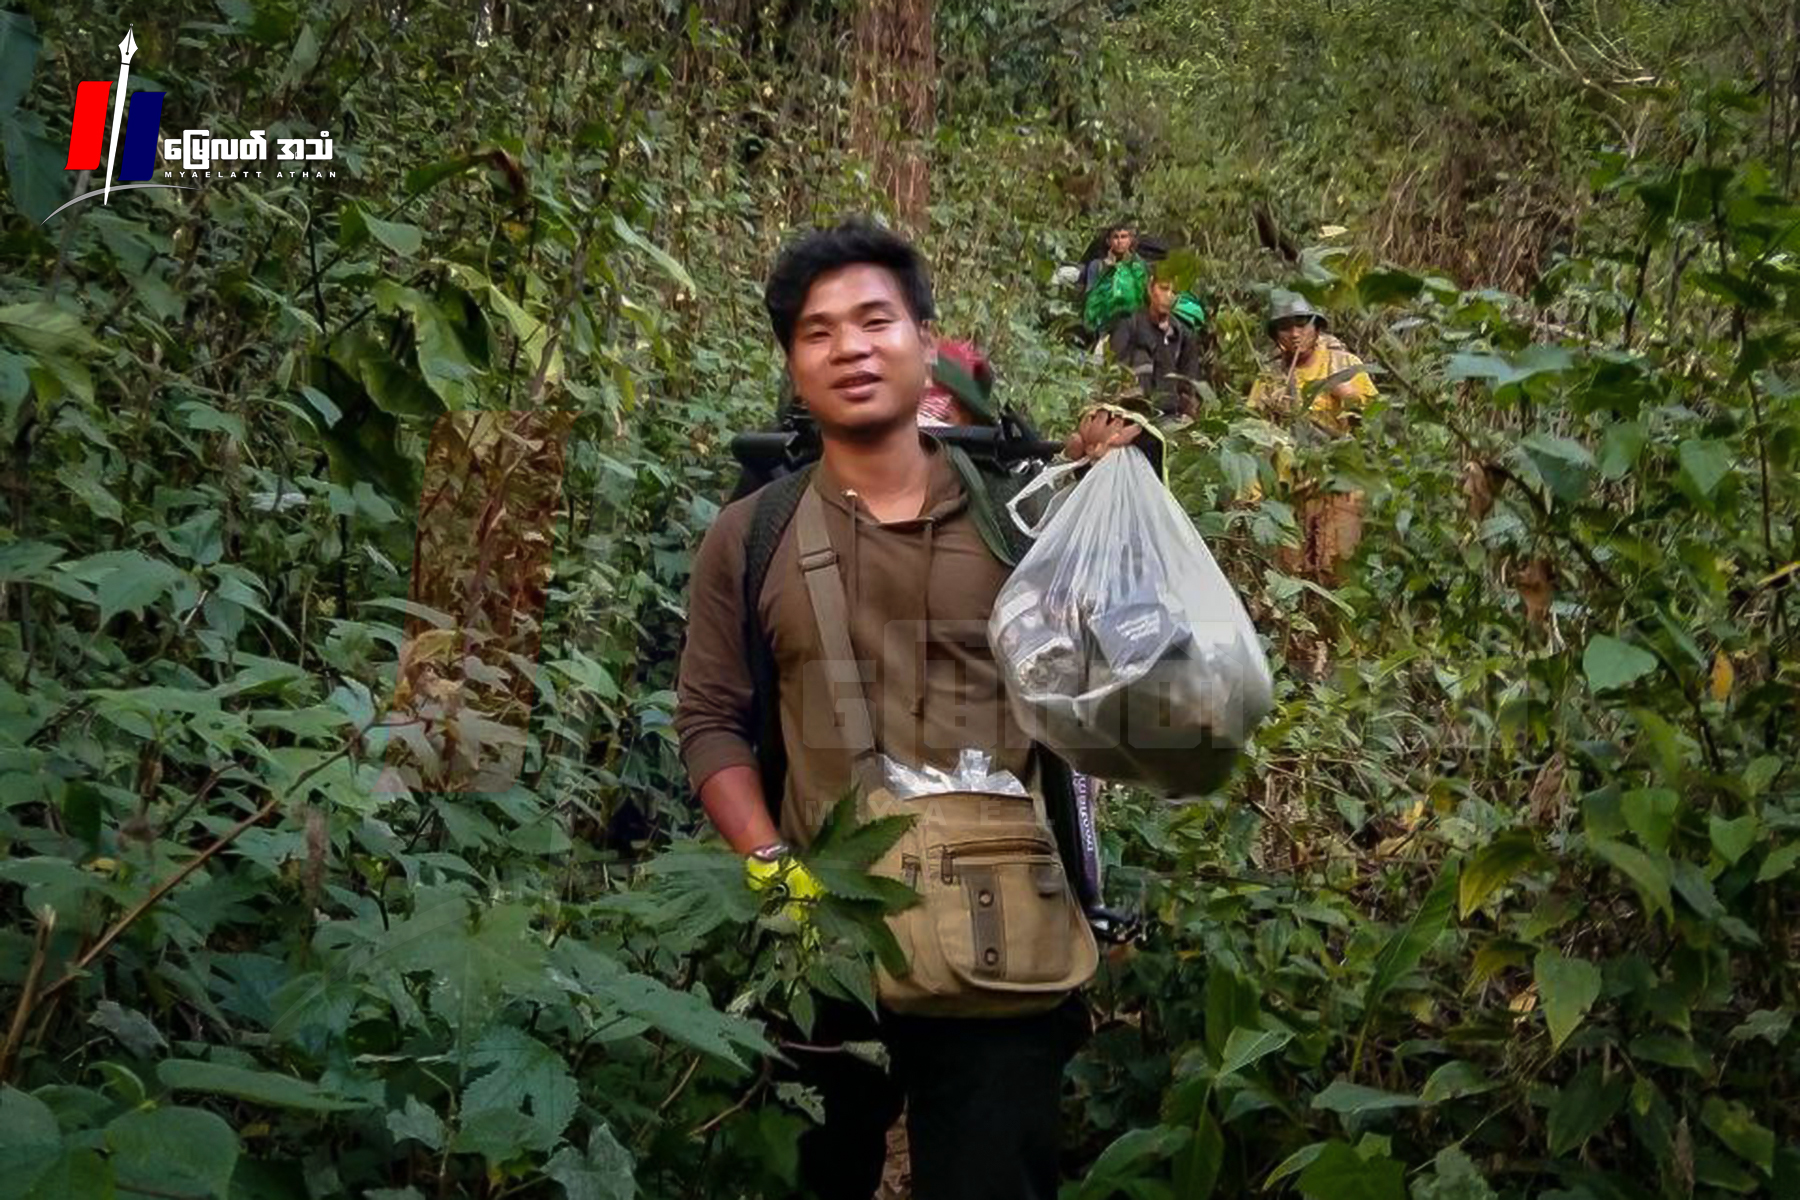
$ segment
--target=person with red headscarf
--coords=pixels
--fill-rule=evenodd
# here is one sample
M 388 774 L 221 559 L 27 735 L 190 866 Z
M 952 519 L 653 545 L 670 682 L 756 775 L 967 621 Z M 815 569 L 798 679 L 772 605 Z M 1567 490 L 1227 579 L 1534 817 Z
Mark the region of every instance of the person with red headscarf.
M 992 424 L 998 419 L 992 400 L 994 375 L 990 361 L 973 343 L 965 340 L 939 339 L 936 343 L 936 357 L 931 370 L 931 378 L 918 409 L 918 424 L 922 426 Z

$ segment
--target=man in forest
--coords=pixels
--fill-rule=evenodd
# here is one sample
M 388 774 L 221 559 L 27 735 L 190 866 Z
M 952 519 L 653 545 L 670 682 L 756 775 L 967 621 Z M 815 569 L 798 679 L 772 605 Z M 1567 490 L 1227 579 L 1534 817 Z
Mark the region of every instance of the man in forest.
M 1118 322 L 1140 309 L 1148 297 L 1148 267 L 1138 252 L 1135 230 L 1129 224 L 1117 223 L 1108 231 L 1108 251 L 1104 258 L 1096 258 L 1088 264 L 1084 276 L 1083 321 L 1093 338 L 1107 336 Z
M 1119 223 L 1109 228 L 1107 234 L 1107 253 L 1102 257 L 1098 257 L 1085 264 L 1080 282 L 1084 295 L 1091 290 L 1105 271 L 1113 265 L 1131 258 L 1135 252 L 1136 240 L 1135 230 L 1129 224 Z
M 1273 292 L 1266 326 L 1274 348 L 1249 396 L 1249 405 L 1276 423 L 1293 428 L 1304 438 L 1349 436 L 1360 419 L 1362 407 L 1378 393 L 1362 361 L 1328 331 L 1328 317 L 1299 294 L 1278 289 Z M 1296 512 L 1301 528 L 1301 547 L 1281 554 L 1282 568 L 1327 586 L 1335 586 L 1340 565 L 1353 554 L 1361 538 L 1363 501 L 1361 492 L 1330 492 L 1314 481 L 1295 481 Z
M 779 879 L 801 921 L 820 888 L 797 858 L 836 801 L 861 783 L 843 692 L 866 687 L 857 722 L 884 756 L 904 764 L 953 768 L 966 748 L 1022 781 L 1034 778 L 1034 748 L 1011 714 L 984 630 L 1008 568 L 991 553 L 982 522 L 993 517 L 946 446 L 916 424 L 930 374 L 932 295 L 922 260 L 904 239 L 869 223 L 853 222 L 800 238 L 780 255 L 766 286 L 765 301 L 797 397 L 819 426 L 823 454 L 799 496 L 797 514 L 777 536 L 752 613 L 746 613 L 747 550 L 761 492 L 725 507 L 695 557 L 676 719 L 685 766 L 709 818 L 759 883 Z M 884 1005 L 877 1022 L 862 1007 L 821 1000 L 808 1051 L 795 1051 L 802 1082 L 821 1091 L 826 1120 L 801 1138 L 801 1181 L 822 1200 L 869 1200 L 880 1182 L 888 1129 L 906 1104 L 915 1192 L 932 1200 L 1053 1200 L 1057 1190 L 1058 1113 L 1064 1067 L 1089 1030 L 1076 981 L 1025 1015 L 899 1015 Z M 765 636 L 775 679 L 778 750 L 787 756 L 779 796 L 768 795 L 754 637 Z M 1142 427 L 1097 411 L 1084 418 L 1071 452 L 1093 458 L 1134 439 Z M 983 915 L 972 890 L 962 908 L 964 922 L 1015 919 L 1010 906 L 1034 903 L 1030 890 Z M 874 1039 L 887 1045 L 890 1073 L 841 1050 L 841 1043 Z M 853 681 L 834 670 L 833 644 L 855 658 Z M 821 607 L 842 608 L 835 623 Z
M 1161 275 L 1152 279 L 1147 305 L 1115 326 L 1110 340 L 1114 360 L 1134 373 L 1140 392 L 1161 418 L 1169 419 L 1193 414 L 1198 404 L 1195 384 L 1201 373 L 1201 344 L 1198 332 L 1176 317 L 1177 289 L 1171 279 Z

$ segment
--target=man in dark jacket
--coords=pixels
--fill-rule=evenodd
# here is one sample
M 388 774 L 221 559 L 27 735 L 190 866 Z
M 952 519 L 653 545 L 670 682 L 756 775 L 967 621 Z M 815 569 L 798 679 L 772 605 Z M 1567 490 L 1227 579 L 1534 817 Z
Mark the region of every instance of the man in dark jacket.
M 853 223 L 806 236 L 783 251 L 766 286 L 765 301 L 798 400 L 811 412 L 822 439 L 822 457 L 805 486 L 816 493 L 847 603 L 847 633 L 876 746 L 903 765 L 953 767 L 961 750 L 973 748 L 1022 781 L 1032 775 L 1030 742 L 1015 722 L 985 631 L 1008 568 L 990 554 L 949 451 L 916 425 L 929 377 L 933 300 L 922 262 L 904 239 L 868 223 Z M 881 1178 L 887 1129 L 906 1104 L 915 1190 L 933 1200 L 1054 1200 L 1057 1191 L 1058 1115 L 1064 1067 L 1086 1034 L 1087 1015 L 1078 997 L 1069 993 L 1027 1016 L 922 1016 L 823 1003 L 808 1049 L 795 1049 L 803 1080 L 823 1095 L 826 1122 L 801 1138 L 801 1183 L 821 1200 L 869 1200 Z M 773 647 L 781 740 L 788 762 L 777 825 L 758 769 L 755 688 L 745 621 L 746 536 L 757 503 L 753 495 L 725 506 L 695 557 L 675 723 L 689 777 L 713 825 L 745 860 L 752 881 L 776 872 L 802 901 L 817 890 L 794 855 L 814 838 L 824 815 L 853 783 L 853 755 L 839 726 L 841 699 L 791 524 L 776 544 L 754 614 Z M 1134 439 L 1141 427 L 1096 412 L 1084 420 L 1070 452 L 1091 457 Z M 886 1073 L 831 1044 L 875 1038 L 887 1045 L 892 1069 Z
M 1113 358 L 1136 375 L 1139 390 L 1160 415 L 1167 418 L 1192 414 L 1198 406 L 1194 384 L 1201 372 L 1200 336 L 1174 316 L 1177 294 L 1173 282 L 1165 278 L 1152 279 L 1147 304 L 1116 326 L 1110 338 Z

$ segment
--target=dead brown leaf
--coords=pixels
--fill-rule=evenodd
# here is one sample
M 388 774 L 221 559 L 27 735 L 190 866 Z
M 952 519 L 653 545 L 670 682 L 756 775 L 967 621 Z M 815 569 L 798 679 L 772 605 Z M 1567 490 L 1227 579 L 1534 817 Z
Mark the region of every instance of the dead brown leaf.
M 1710 683 L 1710 694 L 1715 701 L 1723 703 L 1731 694 L 1735 681 L 1735 669 L 1729 657 L 1721 651 L 1716 654 L 1711 670 Z
M 1472 460 L 1465 464 L 1462 479 L 1462 489 L 1467 501 L 1468 512 L 1472 520 L 1478 523 L 1484 519 L 1492 509 L 1494 501 L 1493 477 L 1484 463 Z
M 1550 618 L 1550 608 L 1554 595 L 1554 569 L 1548 559 L 1540 557 L 1529 561 L 1515 576 L 1514 585 L 1525 606 L 1528 619 L 1537 625 L 1548 625 Z
M 1542 767 L 1530 793 L 1528 810 L 1532 824 L 1538 827 L 1547 827 L 1557 823 L 1561 815 L 1563 805 L 1566 764 L 1563 754 L 1558 750 Z

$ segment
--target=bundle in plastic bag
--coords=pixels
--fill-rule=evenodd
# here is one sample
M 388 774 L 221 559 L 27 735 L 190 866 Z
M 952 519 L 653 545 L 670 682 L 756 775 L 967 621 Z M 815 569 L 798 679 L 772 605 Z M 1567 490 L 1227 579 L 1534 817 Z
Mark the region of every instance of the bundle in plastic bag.
M 972 793 L 1029 796 L 1028 790 L 1010 771 L 996 770 L 989 756 L 983 751 L 966 748 L 960 751 L 957 766 L 953 772 L 928 764 L 913 768 L 883 754 L 880 760 L 885 787 L 898 799 L 914 799 L 927 796 L 960 793 Z
M 1222 782 L 1250 732 L 1272 707 L 1272 677 L 1249 617 L 1192 523 L 1141 454 L 1115 452 L 1104 457 L 1031 528 L 1036 541 L 998 595 L 988 633 L 1017 718 L 1026 733 L 1059 752 L 1076 770 L 1181 796 L 1206 792 Z M 1082 463 L 1048 469 L 1010 504 L 1015 521 L 1027 497 L 1051 489 Z

